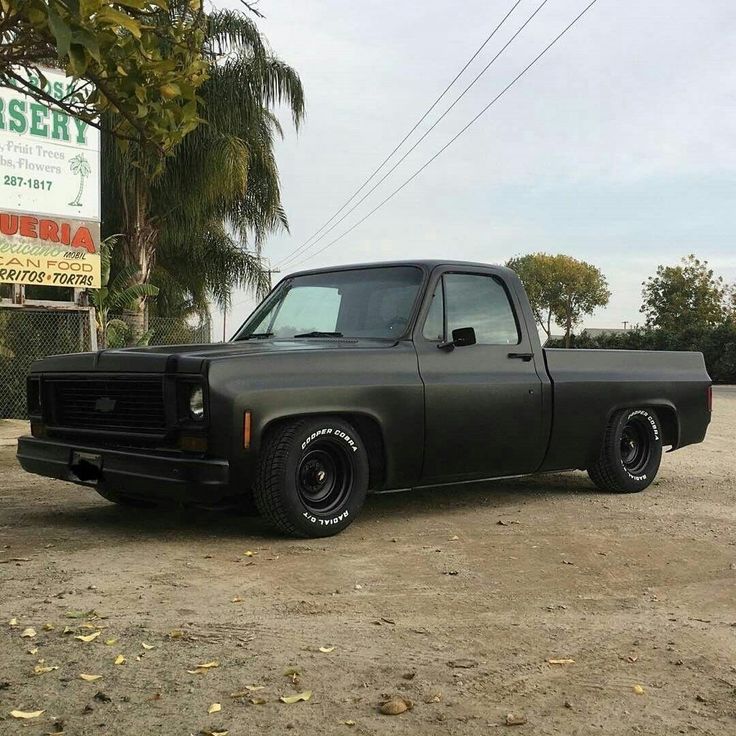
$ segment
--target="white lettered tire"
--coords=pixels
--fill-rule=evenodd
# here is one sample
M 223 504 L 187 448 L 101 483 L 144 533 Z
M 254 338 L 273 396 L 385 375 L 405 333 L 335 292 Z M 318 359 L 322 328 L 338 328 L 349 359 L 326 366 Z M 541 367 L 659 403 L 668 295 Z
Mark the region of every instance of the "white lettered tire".
M 591 480 L 602 490 L 624 493 L 630 493 L 642 491 L 650 485 L 655 478 L 660 465 L 662 453 L 662 433 L 658 418 L 653 410 L 646 408 L 629 408 L 617 412 L 612 416 L 606 429 L 600 454 L 596 462 L 587 470 Z
M 368 490 L 369 466 L 366 449 L 356 429 L 341 417 L 317 416 L 290 421 L 279 425 L 267 433 L 260 455 L 258 471 L 253 493 L 258 510 L 277 529 L 288 535 L 302 537 L 323 537 L 335 535 L 346 528 L 357 516 L 362 508 Z

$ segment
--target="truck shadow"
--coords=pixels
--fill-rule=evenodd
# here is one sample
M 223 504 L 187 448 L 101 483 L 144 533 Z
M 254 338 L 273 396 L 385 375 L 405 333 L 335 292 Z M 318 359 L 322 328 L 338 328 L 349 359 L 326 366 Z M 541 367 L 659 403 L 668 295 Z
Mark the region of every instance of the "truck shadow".
M 79 493 L 91 493 L 90 497 L 68 496 L 51 510 L 25 511 L 24 522 L 40 527 L 80 531 L 93 538 L 96 545 L 106 537 L 129 542 L 151 538 L 205 542 L 209 539 L 225 538 L 242 539 L 247 537 L 266 540 L 283 539 L 259 518 L 228 511 L 182 508 L 139 509 L 116 506 L 100 499 L 89 505 L 85 500 L 97 497 L 94 492 L 79 489 Z M 351 529 L 360 531 L 363 522 L 398 516 L 405 517 L 441 515 L 488 509 L 501 512 L 516 511 L 520 505 L 537 504 L 541 507 L 553 497 L 594 495 L 599 494 L 586 477 L 579 472 L 443 486 L 420 488 L 409 491 L 369 496 L 360 517 Z
M 579 473 L 557 473 L 544 475 L 418 488 L 403 492 L 370 495 L 362 512 L 361 518 L 395 514 L 416 515 L 460 512 L 476 509 L 492 508 L 502 511 L 518 508 L 520 504 L 543 503 L 551 497 L 571 495 L 599 495 L 600 491 L 595 488 L 586 475 Z

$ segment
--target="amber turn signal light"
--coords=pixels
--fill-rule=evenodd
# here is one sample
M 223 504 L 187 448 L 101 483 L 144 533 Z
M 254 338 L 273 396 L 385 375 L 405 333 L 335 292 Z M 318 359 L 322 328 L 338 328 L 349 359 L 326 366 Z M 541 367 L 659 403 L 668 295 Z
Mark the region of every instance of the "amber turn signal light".
M 243 446 L 245 449 L 249 449 L 251 442 L 251 412 L 247 410 L 244 414 L 243 431 Z

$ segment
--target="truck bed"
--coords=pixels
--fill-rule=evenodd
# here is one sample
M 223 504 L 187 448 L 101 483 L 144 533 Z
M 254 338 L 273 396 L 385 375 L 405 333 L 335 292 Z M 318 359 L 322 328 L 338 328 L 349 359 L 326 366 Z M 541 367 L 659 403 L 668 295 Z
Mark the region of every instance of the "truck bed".
M 573 467 L 584 469 L 595 459 L 609 417 L 619 408 L 633 405 L 651 407 L 656 411 L 664 429 L 664 444 L 676 448 L 703 441 L 709 421 L 708 394 L 711 382 L 701 353 L 691 352 L 561 349 L 543 349 L 545 364 L 553 389 L 553 415 L 549 447 L 542 470 L 566 469 Z

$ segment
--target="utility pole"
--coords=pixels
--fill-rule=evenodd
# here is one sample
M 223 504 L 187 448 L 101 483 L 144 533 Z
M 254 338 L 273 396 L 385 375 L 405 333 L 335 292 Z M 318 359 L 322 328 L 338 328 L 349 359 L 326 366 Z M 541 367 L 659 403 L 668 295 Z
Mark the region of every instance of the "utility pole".
M 223 312 L 223 324 L 222 343 L 226 342 L 226 335 L 227 313 L 227 306 L 225 306 Z
M 276 268 L 272 268 L 269 259 L 268 264 L 269 268 L 264 270 L 268 274 L 269 286 L 269 291 L 273 286 L 272 279 L 272 275 L 275 274 L 281 273 L 280 269 Z
M 624 320 L 623 323 L 623 327 L 625 331 L 627 329 L 628 321 Z

